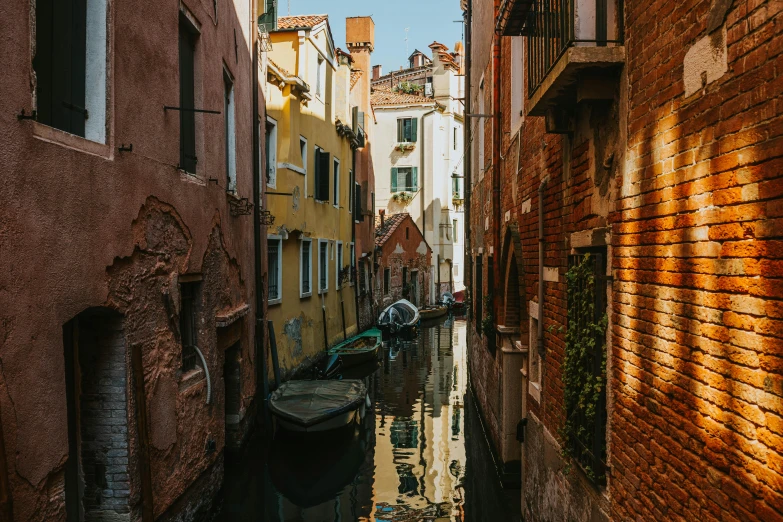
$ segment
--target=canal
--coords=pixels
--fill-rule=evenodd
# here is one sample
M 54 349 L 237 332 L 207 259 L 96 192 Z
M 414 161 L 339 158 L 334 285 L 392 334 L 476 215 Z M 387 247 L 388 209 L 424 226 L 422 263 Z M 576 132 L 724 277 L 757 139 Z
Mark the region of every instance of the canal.
M 315 435 L 305 439 L 279 432 L 273 440 L 255 439 L 240 456 L 227 456 L 225 481 L 218 520 L 223 522 L 264 521 L 276 522 L 377 521 L 413 522 L 424 521 L 519 521 L 519 491 L 504 490 L 500 487 L 478 416 L 469 391 L 467 364 L 466 322 L 450 319 L 434 326 L 420 328 L 413 339 L 406 341 L 396 339 L 384 344 L 383 359 L 369 375 L 345 375 L 365 378 L 373 404 L 372 410 L 355 430 L 330 436 Z

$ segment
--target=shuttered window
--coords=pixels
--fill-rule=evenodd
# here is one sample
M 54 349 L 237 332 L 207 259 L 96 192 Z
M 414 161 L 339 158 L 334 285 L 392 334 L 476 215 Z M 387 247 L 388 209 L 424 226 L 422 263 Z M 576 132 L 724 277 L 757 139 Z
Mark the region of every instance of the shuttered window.
M 33 64 L 36 73 L 37 87 L 37 121 L 79 136 L 85 137 L 85 126 L 88 115 L 85 100 L 86 54 L 86 27 L 87 9 L 86 0 L 36 0 L 36 53 Z
M 391 192 L 401 192 L 405 191 L 410 192 L 416 192 L 418 189 L 418 171 L 417 167 L 393 167 L 391 170 Z
M 415 118 L 401 118 L 397 120 L 397 141 L 401 143 L 406 142 L 411 142 L 409 143 L 417 142 L 417 132 L 418 120 Z
M 193 31 L 189 21 L 181 15 L 179 23 L 180 106 L 180 168 L 191 173 L 195 173 L 197 164 L 195 132 L 195 80 L 195 45 L 196 35 Z
M 355 186 L 355 194 L 354 198 L 355 206 L 355 220 L 360 222 L 364 220 L 363 210 L 362 203 L 362 192 L 360 184 L 356 183 Z
M 315 199 L 321 201 L 329 201 L 330 197 L 329 191 L 330 185 L 329 179 L 330 161 L 330 154 L 319 148 L 316 151 L 315 193 Z

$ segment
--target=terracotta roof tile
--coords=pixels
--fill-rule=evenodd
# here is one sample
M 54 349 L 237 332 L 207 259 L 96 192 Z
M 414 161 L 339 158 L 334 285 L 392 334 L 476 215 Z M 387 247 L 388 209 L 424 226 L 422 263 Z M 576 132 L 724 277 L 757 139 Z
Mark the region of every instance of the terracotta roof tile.
M 324 15 L 306 15 L 286 16 L 278 18 L 278 29 L 287 29 L 310 28 L 314 27 L 324 21 L 328 19 L 328 15 L 322 14 Z
M 394 232 L 406 218 L 410 217 L 408 213 L 402 213 L 386 216 L 385 218 L 383 228 L 380 224 L 380 218 L 376 216 L 376 237 L 375 242 L 376 246 L 382 246 L 390 239 Z
M 356 84 L 363 74 L 363 70 L 352 69 L 351 72 L 351 79 L 350 83 L 352 89 Z
M 374 106 L 412 105 L 435 104 L 435 100 L 421 96 L 402 93 L 376 87 L 373 87 L 373 91 L 371 95 L 371 104 Z

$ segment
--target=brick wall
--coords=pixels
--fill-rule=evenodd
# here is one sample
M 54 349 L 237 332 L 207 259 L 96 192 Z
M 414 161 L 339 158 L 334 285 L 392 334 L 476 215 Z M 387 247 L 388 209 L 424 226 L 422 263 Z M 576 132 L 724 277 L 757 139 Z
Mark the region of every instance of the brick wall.
M 79 362 L 81 377 L 80 412 L 82 478 L 84 482 L 83 507 L 88 521 L 112 520 L 130 520 L 129 500 L 130 488 L 129 473 L 128 440 L 126 347 L 120 318 L 102 317 L 80 331 Z
M 612 446 L 613 479 L 610 492 L 616 519 L 723 520 L 783 520 L 783 316 L 781 271 L 783 224 L 783 159 L 783 5 L 775 1 L 734 2 L 724 17 L 719 5 L 707 1 L 659 2 L 629 6 L 627 13 L 629 105 L 627 170 L 617 211 L 613 216 L 615 294 L 611 385 L 615 395 Z M 706 42 L 717 56 L 726 55 L 725 70 L 717 63 L 693 63 L 693 50 Z M 708 24 L 716 19 L 716 31 L 707 35 Z M 692 77 L 701 88 L 687 92 Z

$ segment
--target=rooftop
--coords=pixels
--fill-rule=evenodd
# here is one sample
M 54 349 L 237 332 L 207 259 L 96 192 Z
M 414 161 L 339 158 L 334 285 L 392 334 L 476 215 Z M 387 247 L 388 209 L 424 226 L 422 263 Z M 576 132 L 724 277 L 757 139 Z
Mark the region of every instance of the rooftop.
M 388 87 L 374 86 L 371 95 L 371 105 L 375 107 L 384 106 L 413 105 L 433 105 L 436 103 L 433 99 L 421 96 L 391 91 Z
M 278 30 L 285 30 L 305 28 L 312 28 L 329 19 L 327 14 L 323 14 L 321 15 L 307 15 L 285 16 L 278 18 Z
M 390 215 L 385 217 L 383 227 L 381 227 L 380 217 L 376 217 L 376 237 L 375 242 L 376 246 L 383 246 L 391 237 L 395 231 L 403 221 L 404 221 L 411 216 L 407 213 L 402 213 Z

